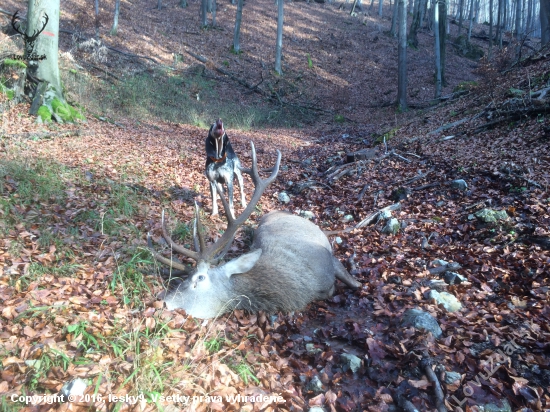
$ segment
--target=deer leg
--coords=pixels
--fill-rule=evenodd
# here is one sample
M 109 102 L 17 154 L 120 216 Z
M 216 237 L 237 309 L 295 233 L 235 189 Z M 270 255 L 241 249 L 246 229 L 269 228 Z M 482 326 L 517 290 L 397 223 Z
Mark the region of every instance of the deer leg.
M 212 201 L 212 216 L 218 215 L 217 196 L 216 182 L 211 180 L 210 185 Z
M 234 168 L 236 169 L 234 170 L 237 177 L 238 183 L 240 188 L 241 198 L 241 203 L 243 208 L 245 208 L 247 205 L 244 192 L 244 186 L 242 174 L 238 168 Z
M 362 284 L 352 277 L 342 264 L 337 258 L 333 256 L 333 264 L 335 271 L 335 275 L 337 279 L 338 279 L 348 286 L 352 288 L 356 289 L 362 286 Z

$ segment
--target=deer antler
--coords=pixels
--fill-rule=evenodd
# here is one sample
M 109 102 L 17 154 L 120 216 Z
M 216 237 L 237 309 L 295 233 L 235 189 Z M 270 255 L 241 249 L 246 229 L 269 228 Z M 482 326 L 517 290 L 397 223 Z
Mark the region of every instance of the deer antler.
M 12 26 L 15 31 L 23 36 L 26 36 L 26 33 L 20 30 L 20 23 L 17 25 L 15 24 L 19 21 L 20 21 L 20 17 L 18 15 L 19 11 L 17 11 L 13 14 L 11 22 Z
M 194 241 L 195 251 L 192 251 L 182 246 L 177 244 L 173 241 L 166 228 L 163 210 L 162 215 L 162 235 L 172 250 L 198 262 L 201 261 L 217 264 L 229 249 L 239 227 L 242 226 L 254 210 L 263 193 L 269 184 L 273 182 L 277 176 L 281 160 L 281 152 L 277 149 L 277 160 L 274 166 L 267 170 L 271 172 L 270 176 L 265 179 L 260 179 L 255 148 L 251 141 L 252 163 L 252 168 L 244 170 L 251 175 L 255 188 L 252 198 L 248 205 L 238 218 L 233 218 L 231 213 L 229 205 L 222 192 L 220 186 L 216 186 L 221 198 L 222 202 L 228 221 L 228 225 L 226 230 L 218 240 L 208 247 L 206 247 L 199 213 L 199 208 L 195 204 Z M 173 268 L 180 270 L 188 269 L 182 264 L 161 255 L 153 249 L 150 235 L 148 233 L 148 245 L 154 257 L 160 262 Z

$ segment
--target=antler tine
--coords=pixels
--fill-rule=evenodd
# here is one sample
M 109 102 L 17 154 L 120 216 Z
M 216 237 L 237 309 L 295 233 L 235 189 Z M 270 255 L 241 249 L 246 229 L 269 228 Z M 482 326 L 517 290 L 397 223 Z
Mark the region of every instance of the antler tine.
M 189 268 L 182 264 L 171 259 L 169 259 L 156 252 L 152 243 L 150 233 L 148 233 L 147 236 L 147 241 L 149 250 L 156 260 L 172 268 L 184 271 L 188 271 L 190 269 Z
M 36 30 L 34 31 L 32 36 L 29 36 L 28 42 L 29 41 L 35 41 L 38 36 L 45 28 L 49 20 L 49 18 L 47 14 L 45 14 L 45 21 L 41 29 Z
M 166 242 L 170 245 L 171 249 L 183 255 L 196 261 L 200 260 L 199 259 L 199 253 L 189 250 L 182 246 L 177 244 L 173 241 L 166 228 L 165 220 L 164 215 L 164 209 L 162 212 L 162 235 Z
M 252 198 L 245 209 L 239 217 L 235 219 L 232 217 L 228 203 L 221 194 L 219 188 L 217 188 L 220 195 L 228 222 L 227 228 L 223 235 L 211 246 L 201 254 L 201 258 L 205 260 L 214 260 L 217 255 L 219 260 L 224 253 L 228 250 L 229 245 L 233 240 L 239 227 L 247 220 L 254 210 L 263 193 L 269 184 L 273 182 L 277 176 L 279 170 L 282 154 L 277 149 L 277 160 L 275 164 L 271 169 L 271 175 L 264 180 L 260 179 L 255 148 L 253 142 L 251 142 L 252 166 L 250 172 L 255 188 Z
M 18 26 L 16 25 L 19 11 L 16 11 L 13 15 L 11 20 L 12 26 L 16 32 L 24 36 L 25 36 L 26 33 L 21 31 L 20 28 L 20 23 Z
M 194 232 L 193 236 L 194 240 L 195 249 L 199 254 L 203 253 L 206 248 L 204 239 L 202 223 L 200 219 L 200 210 L 197 203 L 195 201 L 195 213 Z

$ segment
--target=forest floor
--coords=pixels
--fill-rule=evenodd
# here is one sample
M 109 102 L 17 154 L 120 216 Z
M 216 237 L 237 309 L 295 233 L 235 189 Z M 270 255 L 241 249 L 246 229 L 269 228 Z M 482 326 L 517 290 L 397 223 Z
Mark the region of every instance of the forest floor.
M 0 157 L 0 410 L 92 410 L 301 411 L 318 407 L 328 411 L 457 410 L 547 410 L 550 406 L 550 253 L 550 172 L 548 97 L 550 62 L 543 52 L 513 68 L 513 50 L 495 51 L 491 65 L 458 56 L 453 44 L 458 28 L 453 23 L 447 53 L 447 99 L 433 106 L 433 38 L 427 29 L 421 30 L 419 49 L 408 49 L 409 111 L 397 112 L 397 40 L 387 34 L 391 24 L 389 4 L 380 18 L 374 11 L 351 17 L 349 3 L 285 3 L 283 76 L 273 73 L 277 8 L 270 0 L 245 3 L 240 54 L 231 53 L 235 5 L 219 3 L 215 28 L 200 29 L 196 0 L 183 10 L 176 1 L 165 1 L 161 11 L 141 0 L 122 2 L 118 36 L 108 36 L 112 9 L 100 9 L 100 44 L 91 40 L 95 28 L 89 3 L 73 0 L 61 2 L 61 67 L 67 99 L 85 109 L 87 123 L 38 125 L 27 115 L 29 104 L 13 105 L 1 94 L 2 113 Z M 401 225 L 397 235 L 383 233 L 384 220 L 377 215 L 368 225 L 330 237 L 336 255 L 364 286 L 355 291 L 339 286 L 333 299 L 313 303 L 300 313 L 275 315 L 234 313 L 201 323 L 180 311 L 167 311 L 156 297 L 163 289 L 145 242 L 148 231 L 159 241 L 161 212 L 165 209 L 175 238 L 188 245 L 195 201 L 203 207 L 203 219 L 211 239 L 226 228 L 224 217 L 210 218 L 211 202 L 204 172 L 206 127 L 220 115 L 243 165 L 250 166 L 249 141 L 254 141 L 262 168 L 273 164 L 277 148 L 283 154 L 278 178 L 265 192 L 247 226 L 253 226 L 262 214 L 277 209 L 313 212 L 315 223 L 327 230 L 351 229 L 383 208 L 400 203 L 392 213 Z M 56 394 L 64 384 L 78 378 L 85 380 L 85 398 L 64 404 L 19 400 L 19 396 Z M 404 314 L 413 307 L 433 315 L 442 330 L 440 337 L 403 323 Z M 454 295 L 462 307 L 453 313 L 433 299 L 432 289 Z M 228 258 L 249 249 L 250 229 L 239 232 Z M 18 41 L 0 33 L 1 51 L 20 52 Z M 491 223 L 477 213 L 488 209 L 507 212 Z M 4 0 L 2 10 L 24 10 L 27 2 Z M 363 157 L 346 164 L 347 154 L 366 149 Z M 442 261 L 451 263 L 462 279 L 441 269 Z M 283 190 L 291 196 L 287 205 L 277 200 Z M 459 189 L 450 182 L 463 178 L 468 188 Z M 477 25 L 473 33 L 480 36 L 486 26 Z M 251 180 L 245 179 L 246 192 L 251 193 Z

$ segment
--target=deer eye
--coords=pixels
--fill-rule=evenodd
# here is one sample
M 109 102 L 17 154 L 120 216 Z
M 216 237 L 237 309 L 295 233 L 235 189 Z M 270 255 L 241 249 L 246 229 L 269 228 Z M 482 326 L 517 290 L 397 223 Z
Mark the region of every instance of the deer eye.
M 199 281 L 203 281 L 205 279 L 204 275 L 200 275 L 198 278 Z

